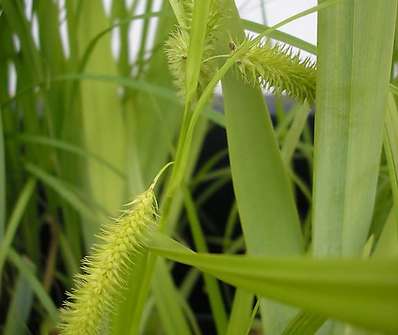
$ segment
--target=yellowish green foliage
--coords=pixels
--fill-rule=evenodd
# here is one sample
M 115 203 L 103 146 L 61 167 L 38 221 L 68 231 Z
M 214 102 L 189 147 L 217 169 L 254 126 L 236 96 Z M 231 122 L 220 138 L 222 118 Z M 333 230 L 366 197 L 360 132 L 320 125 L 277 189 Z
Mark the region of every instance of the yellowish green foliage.
M 124 120 L 116 87 L 100 81 L 84 81 L 80 83 L 81 105 L 81 118 L 84 126 L 78 130 L 82 132 L 85 149 L 110 162 L 121 171 L 125 170 L 127 149 L 125 145 Z M 88 194 L 111 215 L 116 215 L 114 211 L 126 201 L 126 185 L 123 180 L 98 163 L 91 161 L 86 161 L 87 177 L 85 186 Z M 80 6 L 82 18 L 79 23 L 78 40 L 80 50 L 85 50 L 98 33 L 109 26 L 110 22 L 106 16 L 104 10 L 97 1 L 83 1 Z M 101 38 L 86 65 L 85 70 L 88 73 L 115 75 L 117 70 L 110 47 L 111 41 L 111 36 L 107 34 Z M 93 235 L 97 233 L 101 224 L 105 223 L 100 216 L 96 223 L 88 220 L 84 222 L 83 229 L 88 247 L 94 242 Z
M 41 0 L 29 5 L 22 0 L 0 0 L 0 180 L 0 221 L 1 305 L 6 308 L 0 327 L 3 335 L 31 333 L 74 335 L 200 334 L 210 318 L 217 335 L 242 335 L 255 332 L 271 335 L 360 333 L 354 327 L 385 334 L 398 334 L 398 283 L 396 218 L 397 172 L 395 161 L 396 105 L 391 96 L 386 119 L 384 115 L 387 92 L 398 80 L 393 70 L 398 61 L 397 24 L 396 17 L 398 0 L 380 1 L 319 0 L 317 5 L 288 18 L 271 27 L 241 19 L 234 0 L 165 0 L 159 11 L 156 0 L 113 1 L 111 11 L 104 10 L 103 1 Z M 204 138 L 208 133 L 208 120 L 226 128 L 228 160 L 216 153 L 195 173 Z M 317 47 L 276 30 L 291 22 L 318 11 Z M 160 166 L 171 157 L 176 161 L 161 194 L 161 216 L 157 222 L 158 208 L 154 193 L 155 182 L 141 195 Z M 260 85 L 271 92 L 281 93 L 303 102 L 286 111 L 282 99 L 276 101 L 276 123 L 272 123 Z M 218 206 L 217 216 L 207 215 L 207 201 L 222 188 L 223 200 L 236 196 L 224 233 L 222 215 L 229 216 Z M 208 297 L 205 325 L 190 303 L 195 290 L 205 289 Z M 95 243 L 61 312 L 55 307 L 64 288 L 70 289 L 81 257 Z M 225 113 L 209 110 L 215 87 L 221 80 Z M 124 203 L 127 193 L 137 197 L 113 223 L 103 219 Z M 197 267 L 174 279 L 175 267 L 159 257 Z M 315 132 L 307 119 L 309 104 L 316 100 Z M 192 242 L 196 253 L 157 231 Z M 319 58 L 316 64 L 290 47 L 311 52 Z M 325 256 L 371 258 L 375 259 L 325 260 Z M 237 288 L 232 307 L 229 288 L 217 279 Z M 183 204 L 192 232 L 188 233 L 182 215 Z M 260 34 L 256 37 L 245 35 L 244 28 Z M 223 249 L 224 255 L 200 254 Z M 294 169 L 298 160 L 309 169 Z M 104 227 L 97 241 L 94 237 L 103 222 Z M 385 157 L 380 155 L 384 131 Z M 233 192 L 223 186 L 232 179 Z M 207 273 L 201 285 L 200 271 Z M 184 104 L 174 98 L 178 91 Z M 253 296 L 259 301 L 253 310 Z M 215 144 L 210 134 L 210 149 Z M 302 203 L 300 192 L 307 196 Z M 177 89 L 172 88 L 173 75 Z

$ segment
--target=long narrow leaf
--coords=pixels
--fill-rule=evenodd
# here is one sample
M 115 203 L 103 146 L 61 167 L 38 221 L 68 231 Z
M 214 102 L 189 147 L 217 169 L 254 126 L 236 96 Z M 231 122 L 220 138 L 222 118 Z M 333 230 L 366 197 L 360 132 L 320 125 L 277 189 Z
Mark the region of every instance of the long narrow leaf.
M 27 328 L 27 323 L 32 306 L 33 300 L 33 293 L 28 281 L 22 276 L 24 275 L 19 274 L 16 281 L 11 302 L 8 308 L 7 315 L 3 332 L 4 335 L 21 335 L 26 334 Z
M 250 313 L 253 302 L 253 294 L 246 291 L 238 288 L 236 291 L 233 303 L 230 319 L 227 330 L 226 335 L 241 335 L 245 333 L 249 327 L 251 319 Z
M 301 312 L 290 322 L 288 326 L 284 331 L 282 335 L 299 335 L 303 334 L 310 335 L 316 334 L 318 330 L 326 320 L 326 318 L 312 313 L 305 312 Z
M 150 249 L 157 254 L 185 264 L 192 265 L 221 279 L 233 285 L 263 296 L 300 307 L 309 312 L 351 323 L 358 326 L 388 334 L 396 334 L 398 330 L 398 320 L 395 315 L 398 308 L 398 258 L 374 260 L 348 259 L 344 260 L 331 259 L 327 260 L 318 260 L 300 257 L 227 256 L 195 253 L 163 235 L 157 234 L 151 242 Z
M 187 95 L 186 99 L 191 100 L 195 93 L 198 84 L 201 66 L 202 66 L 202 58 L 205 46 L 204 44 L 206 36 L 206 30 L 211 0 L 201 0 L 199 1 L 194 1 L 193 15 L 192 20 L 192 25 L 190 33 L 190 37 L 187 62 L 186 67 L 186 89 Z
M 168 273 L 168 269 L 164 259 L 159 259 L 156 268 L 154 278 L 153 287 L 156 297 L 156 303 L 164 328 L 166 334 L 171 335 L 178 334 L 185 335 L 191 334 L 187 321 L 179 305 L 180 304 L 178 294 L 179 294 L 175 287 L 171 277 Z
M 269 114 L 261 90 L 257 87 L 250 87 L 231 70 L 222 81 L 222 86 L 224 98 L 224 109 L 226 117 L 226 126 L 233 184 L 245 239 L 249 253 L 267 255 L 298 254 L 303 251 L 303 242 L 299 224 L 299 220 L 292 193 L 274 134 Z M 276 334 L 280 333 L 293 313 L 281 306 L 264 302 L 261 305 L 262 317 L 265 330 L 268 334 Z M 232 19 L 225 19 L 225 32 L 222 36 L 218 52 L 223 53 L 230 52 L 226 49 L 231 37 L 235 40 L 241 40 L 243 35 L 243 28 L 236 22 L 239 18 L 233 1 L 225 1 L 222 6 L 235 15 Z
M 209 298 L 210 305 L 213 317 L 216 325 L 217 333 L 221 335 L 226 333 L 227 325 L 227 319 L 224 305 L 218 282 L 213 278 L 205 274 L 204 277 L 205 285 Z M 201 228 L 197 210 L 194 201 L 190 192 L 188 189 L 184 189 L 184 201 L 193 237 L 196 247 L 199 252 L 208 252 L 206 243 L 203 232 Z
M 1 275 L 5 260 L 8 253 L 10 249 L 11 245 L 19 224 L 25 212 L 27 206 L 35 189 L 36 183 L 35 179 L 30 178 L 26 183 L 20 195 L 12 213 L 8 224 L 5 236 L 0 245 L 0 277 Z
M 28 281 L 30 286 L 36 295 L 42 305 L 45 309 L 51 319 L 56 323 L 58 320 L 58 313 L 57 309 L 51 299 L 46 292 L 44 288 L 35 275 L 31 269 L 32 264 L 28 265 L 27 263 L 28 261 L 24 259 L 13 250 L 11 249 L 8 253 L 8 258 L 13 265 L 17 268 L 22 276 Z
M 80 84 L 81 112 L 81 117 L 84 126 L 80 130 L 86 150 L 95 154 L 112 163 L 118 170 L 123 170 L 126 165 L 126 151 L 124 119 L 119 98 L 115 87 L 110 89 L 106 83 L 96 81 L 92 82 L 84 81 Z M 103 166 L 91 161 L 86 162 L 87 176 L 84 180 L 86 188 L 92 199 L 115 217 L 118 210 L 126 199 L 126 184 Z M 86 50 L 95 36 L 109 26 L 109 22 L 104 10 L 103 4 L 90 1 L 81 1 L 79 9 L 80 20 L 77 29 L 77 38 L 79 50 Z M 108 34 L 101 38 L 86 65 L 87 72 L 95 73 L 102 72 L 114 77 L 117 72 L 117 66 L 110 48 L 111 39 Z M 107 222 L 104 218 L 99 216 L 96 221 L 85 223 L 83 232 L 86 246 L 90 246 L 94 240 L 94 236 L 99 230 L 100 224 Z
M 89 152 L 73 144 L 67 143 L 67 142 L 42 136 L 33 135 L 25 134 L 15 136 L 18 140 L 27 143 L 31 143 L 40 145 L 44 145 L 56 148 L 78 155 L 87 159 L 92 159 L 101 164 L 105 166 L 115 174 L 121 178 L 121 179 L 125 179 L 126 177 L 123 172 L 116 168 L 111 163 L 95 154 Z
M 71 190 L 65 182 L 49 174 L 41 169 L 35 165 L 31 163 L 27 163 L 26 166 L 27 171 L 42 181 L 56 192 L 66 201 L 72 206 L 88 220 L 82 229 L 87 229 L 87 232 L 94 228 L 88 227 L 89 221 L 91 224 L 96 221 L 97 217 L 96 212 L 83 202 L 81 200 L 76 193 Z M 93 239 L 94 235 L 90 238 Z
M 398 113 L 394 99 L 390 93 L 388 99 L 386 116 L 385 121 L 384 149 L 386 153 L 387 163 L 389 171 L 390 178 L 390 182 L 392 190 L 394 202 L 394 208 L 395 218 L 398 225 Z
M 306 51 L 313 54 L 317 54 L 317 47 L 312 44 L 284 32 L 278 30 L 274 30 L 270 35 L 270 37 L 277 40 Z M 260 33 L 268 29 L 269 26 L 248 20 L 242 19 L 242 24 L 244 28 L 248 30 L 256 33 Z
M 385 106 L 391 65 L 394 30 L 397 1 L 341 1 L 333 8 L 327 9 L 319 13 L 319 44 L 318 49 L 319 61 L 317 91 L 317 109 L 315 123 L 315 155 L 313 235 L 314 253 L 319 256 L 332 255 L 357 255 L 361 253 L 367 237 L 373 210 L 381 149 Z
M 286 135 L 282 148 L 281 152 L 282 158 L 285 163 L 289 164 L 295 150 L 299 141 L 301 134 L 306 124 L 307 118 L 310 111 L 310 108 L 307 103 L 305 103 L 298 108 L 295 115 L 291 126 L 289 130 Z
M 4 141 L 4 137 L 2 115 L 2 111 L 0 107 L 0 244 L 3 238 L 5 229 L 6 211 L 6 179 L 5 162 Z

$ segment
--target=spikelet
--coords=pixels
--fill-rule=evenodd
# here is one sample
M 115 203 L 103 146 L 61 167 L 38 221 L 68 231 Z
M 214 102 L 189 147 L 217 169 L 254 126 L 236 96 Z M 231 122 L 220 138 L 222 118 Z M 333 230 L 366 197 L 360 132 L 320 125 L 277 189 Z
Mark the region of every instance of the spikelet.
M 237 63 L 239 71 L 245 80 L 253 85 L 260 83 L 263 87 L 271 90 L 275 93 L 284 93 L 300 101 L 306 100 L 310 103 L 314 101 L 315 97 L 316 81 L 316 64 L 308 58 L 302 60 L 299 53 L 294 53 L 291 48 L 278 44 L 272 46 L 270 43 L 263 40 L 253 45 L 250 38 L 244 41 L 238 48 L 247 48 L 242 56 L 238 59 Z M 231 48 L 233 52 L 236 48 L 234 42 L 231 42 Z
M 231 40 L 230 47 L 232 54 L 239 49 L 240 55 L 236 62 L 240 73 L 245 80 L 253 86 L 259 84 L 277 94 L 285 93 L 295 99 L 311 103 L 315 100 L 316 80 L 316 64 L 309 58 L 301 59 L 299 52 L 294 53 L 291 47 L 286 47 L 280 44 L 272 45 L 267 40 L 262 39 L 255 43 L 249 36 L 237 47 L 236 43 Z M 184 15 L 184 21 L 170 36 L 166 44 L 166 52 L 170 70 L 175 79 L 175 84 L 181 96 L 185 96 L 186 65 L 188 52 L 193 5 L 193 0 L 182 0 Z M 209 19 L 207 23 L 204 53 L 200 73 L 197 91 L 199 96 L 215 73 L 217 67 L 216 58 L 221 56 L 215 54 L 215 46 L 217 31 L 222 23 L 223 14 L 218 0 L 213 0 L 211 4 Z
M 177 26 L 175 30 L 171 33 L 169 38 L 166 42 L 165 47 L 166 55 L 168 60 L 170 71 L 174 78 L 174 83 L 178 90 L 178 94 L 182 97 L 185 97 L 186 63 L 188 55 L 189 42 L 193 8 L 193 0 L 183 0 L 184 20 L 183 26 Z M 216 39 L 216 32 L 220 24 L 221 17 L 218 0 L 213 0 L 210 7 L 209 16 L 206 29 L 206 35 L 204 43 L 203 58 L 204 60 L 214 55 L 214 46 Z M 202 62 L 200 73 L 197 91 L 199 96 L 207 85 L 216 71 L 216 62 L 213 61 Z
M 132 202 L 128 204 L 128 208 L 119 219 L 103 228 L 99 237 L 103 242 L 94 246 L 91 254 L 82 263 L 83 274 L 77 275 L 75 281 L 75 286 L 61 312 L 60 334 L 67 335 L 99 335 L 107 325 L 107 321 L 114 309 L 115 302 L 121 299 L 120 294 L 125 286 L 125 282 L 129 272 L 134 270 L 134 263 L 146 253 L 145 244 L 148 239 L 156 221 L 157 206 L 154 191 L 155 181 L 147 191 L 140 195 Z

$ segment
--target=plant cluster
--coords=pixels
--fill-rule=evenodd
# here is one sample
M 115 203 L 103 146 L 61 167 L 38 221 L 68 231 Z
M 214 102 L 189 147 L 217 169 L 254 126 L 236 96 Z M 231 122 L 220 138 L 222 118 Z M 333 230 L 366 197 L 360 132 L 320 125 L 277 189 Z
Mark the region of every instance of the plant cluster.
M 37 0 L 28 8 L 25 0 L 0 0 L 0 299 L 0 332 L 5 335 L 39 334 L 86 335 L 156 334 L 175 335 L 246 335 L 252 332 L 270 335 L 319 334 L 398 334 L 398 282 L 398 78 L 392 70 L 398 61 L 397 24 L 398 0 L 380 1 L 325 0 L 271 27 L 240 18 L 235 0 L 167 0 L 155 12 L 155 0 L 113 1 L 110 12 L 105 12 L 101 1 Z M 278 30 L 285 25 L 312 13 L 318 14 L 318 42 L 316 46 Z M 208 144 L 210 129 L 227 138 L 221 151 Z M 130 22 L 141 22 L 141 32 L 130 38 Z M 120 41 L 118 52 L 111 52 L 112 39 Z M 223 112 L 214 110 L 213 101 L 223 104 Z M 110 223 L 110 219 L 122 207 L 122 215 Z M 213 95 L 221 82 L 222 98 Z M 157 31 L 153 43 L 150 38 L 152 27 Z M 169 166 L 162 185 L 157 182 Z M 311 58 L 302 57 L 302 50 L 312 54 Z M 138 53 L 131 54 L 138 39 Z M 144 3 L 145 12 L 141 14 L 139 3 Z M 191 303 L 193 296 L 206 296 Z

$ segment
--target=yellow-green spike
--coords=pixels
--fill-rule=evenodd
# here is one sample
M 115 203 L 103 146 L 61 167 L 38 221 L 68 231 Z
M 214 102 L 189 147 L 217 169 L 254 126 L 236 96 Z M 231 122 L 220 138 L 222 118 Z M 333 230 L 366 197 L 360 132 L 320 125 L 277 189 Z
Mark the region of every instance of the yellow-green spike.
M 120 296 L 125 284 L 125 279 L 130 271 L 134 271 L 134 264 L 139 257 L 143 257 L 146 251 L 145 245 L 156 222 L 157 206 L 154 192 L 155 180 L 148 190 L 140 195 L 131 203 L 125 213 L 114 222 L 104 226 L 99 237 L 103 242 L 95 245 L 90 256 L 82 261 L 82 273 L 75 276 L 75 286 L 61 312 L 61 323 L 59 327 L 62 335 L 96 335 L 107 326 L 107 320 Z
M 300 53 L 294 53 L 291 48 L 278 44 L 272 46 L 269 42 L 260 41 L 260 42 L 247 48 L 237 62 L 238 67 L 241 74 L 248 82 L 254 85 L 259 83 L 264 87 L 271 90 L 276 93 L 285 93 L 293 98 L 302 101 L 307 100 L 310 104 L 315 100 L 316 80 L 316 64 L 308 58 L 301 59 Z M 247 38 L 240 46 L 240 48 L 245 48 L 245 46 L 250 44 L 251 40 Z M 230 50 L 234 52 L 235 48 Z

